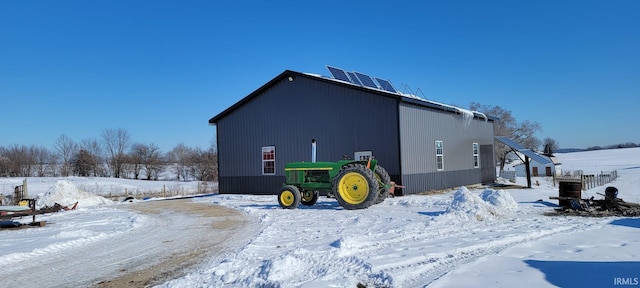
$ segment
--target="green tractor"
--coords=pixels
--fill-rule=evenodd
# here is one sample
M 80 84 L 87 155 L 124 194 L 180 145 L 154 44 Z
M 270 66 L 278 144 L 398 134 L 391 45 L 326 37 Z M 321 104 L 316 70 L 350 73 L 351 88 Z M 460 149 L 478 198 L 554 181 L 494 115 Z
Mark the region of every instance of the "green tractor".
M 321 191 L 326 192 L 333 195 L 341 206 L 348 210 L 364 209 L 381 202 L 388 197 L 391 184 L 389 175 L 383 167 L 378 164 L 376 159 L 362 161 L 352 160 L 344 160 L 336 162 L 294 162 L 286 164 L 285 169 L 286 182 L 278 193 L 278 201 L 280 206 L 286 209 L 294 209 L 300 204 L 311 206 L 316 203 Z

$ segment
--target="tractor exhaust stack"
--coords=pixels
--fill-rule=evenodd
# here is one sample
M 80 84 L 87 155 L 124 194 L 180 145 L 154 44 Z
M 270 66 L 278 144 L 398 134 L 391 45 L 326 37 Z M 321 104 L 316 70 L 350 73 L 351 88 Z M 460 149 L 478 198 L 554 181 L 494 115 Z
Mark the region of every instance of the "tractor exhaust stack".
M 316 157 L 317 153 L 316 155 L 317 150 L 316 145 L 316 140 L 314 139 L 313 138 L 311 142 L 312 144 L 312 153 L 311 157 L 312 159 L 312 163 L 315 163 L 316 161 Z

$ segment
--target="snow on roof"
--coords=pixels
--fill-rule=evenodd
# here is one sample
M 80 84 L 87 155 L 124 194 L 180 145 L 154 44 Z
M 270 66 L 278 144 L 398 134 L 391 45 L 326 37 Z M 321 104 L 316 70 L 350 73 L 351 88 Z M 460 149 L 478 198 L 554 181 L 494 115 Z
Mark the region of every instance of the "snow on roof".
M 461 114 L 463 118 L 468 122 L 475 117 L 483 118 L 487 123 L 488 117 L 484 113 L 476 111 L 470 110 L 447 104 L 439 102 L 426 99 L 413 94 L 404 93 L 399 91 L 395 93 L 380 89 L 370 88 L 372 87 L 363 86 L 331 77 L 323 76 L 319 74 L 311 73 L 302 73 L 302 74 L 334 81 L 368 89 L 376 91 L 400 96 L 409 99 L 417 100 L 425 103 L 437 106 L 443 107 Z
M 476 111 L 466 109 L 455 106 L 434 101 L 426 99 L 424 99 L 412 94 L 409 94 L 399 93 L 401 96 L 418 100 L 422 101 L 436 105 L 452 109 L 456 111 L 460 114 L 461 114 L 464 119 L 468 120 L 472 119 L 477 116 L 486 120 L 484 121 L 488 121 L 488 120 L 487 116 L 483 113 Z

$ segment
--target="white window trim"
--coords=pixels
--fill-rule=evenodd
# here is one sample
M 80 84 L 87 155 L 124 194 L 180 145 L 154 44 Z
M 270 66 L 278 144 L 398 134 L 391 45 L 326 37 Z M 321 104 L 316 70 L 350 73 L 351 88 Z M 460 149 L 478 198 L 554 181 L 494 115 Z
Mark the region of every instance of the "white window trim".
M 480 167 L 479 156 L 479 145 L 478 143 L 474 143 L 472 144 L 472 148 L 473 160 L 474 168 L 478 168 Z
M 444 169 L 444 142 L 441 140 L 436 140 L 435 143 L 435 150 L 436 170 L 439 171 L 443 171 Z M 442 148 L 441 147 L 441 152 L 439 155 L 438 150 L 438 143 L 440 143 Z M 438 167 L 438 158 L 440 158 L 442 167 Z
M 275 158 L 276 160 L 275 151 L 275 146 L 266 146 L 262 147 L 261 160 L 262 158 L 262 165 L 261 169 L 262 171 L 262 175 L 276 175 L 276 171 L 275 166 L 276 168 Z M 273 162 L 273 165 L 274 169 L 273 173 L 265 173 L 265 163 L 268 162 Z M 268 151 L 273 150 L 273 159 L 269 159 L 265 160 L 264 157 L 264 153 L 266 152 L 270 152 Z

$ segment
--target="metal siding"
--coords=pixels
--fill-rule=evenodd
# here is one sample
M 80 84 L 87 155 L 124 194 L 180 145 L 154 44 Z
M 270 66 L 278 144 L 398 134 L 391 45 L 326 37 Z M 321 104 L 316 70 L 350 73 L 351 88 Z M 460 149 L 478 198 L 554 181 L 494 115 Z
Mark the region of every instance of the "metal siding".
M 461 186 L 481 183 L 481 175 L 477 169 L 471 169 L 469 170 L 448 171 L 418 174 L 403 175 L 403 184 L 406 188 L 402 191 L 407 195 L 436 190 L 455 188 Z
M 495 164 L 488 161 L 481 161 L 481 168 L 473 168 L 473 156 L 472 143 L 477 143 L 481 146 L 486 145 L 493 147 L 493 123 L 475 119 L 464 119 L 461 115 L 427 108 L 407 103 L 400 103 L 400 132 L 401 160 L 403 185 L 407 187 L 404 192 L 408 194 L 441 189 L 484 182 L 484 174 L 488 174 L 489 168 L 495 170 Z M 435 140 L 442 140 L 444 144 L 444 171 L 437 171 L 435 161 Z M 481 160 L 485 156 L 481 148 Z
M 317 139 L 317 161 L 336 161 L 342 159 L 344 154 L 353 157 L 353 152 L 370 150 L 391 175 L 399 175 L 397 116 L 397 99 L 387 97 L 303 77 L 296 77 L 293 82 L 280 81 L 217 122 L 220 180 L 220 193 L 276 194 L 283 181 L 266 181 L 262 178 L 283 178 L 285 164 L 294 161 L 311 161 L 311 139 Z M 276 146 L 276 176 L 262 176 L 261 146 Z

